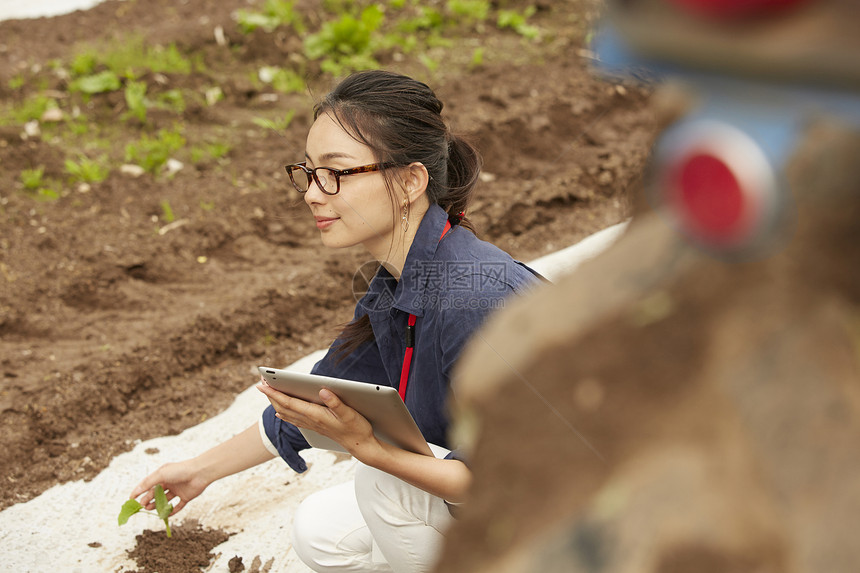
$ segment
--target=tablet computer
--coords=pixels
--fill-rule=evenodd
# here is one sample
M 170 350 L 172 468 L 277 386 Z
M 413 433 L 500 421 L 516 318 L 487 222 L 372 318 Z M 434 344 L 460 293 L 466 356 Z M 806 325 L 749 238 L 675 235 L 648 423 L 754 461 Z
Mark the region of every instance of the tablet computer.
M 390 387 L 268 367 L 260 366 L 258 370 L 265 381 L 274 388 L 293 397 L 318 404 L 324 404 L 319 397 L 319 391 L 324 388 L 330 390 L 346 404 L 364 416 L 370 423 L 377 438 L 400 448 L 417 453 L 433 456 L 432 452 L 418 427 L 395 388 Z M 299 428 L 302 434 L 311 446 L 336 451 L 347 452 L 340 444 L 314 431 Z

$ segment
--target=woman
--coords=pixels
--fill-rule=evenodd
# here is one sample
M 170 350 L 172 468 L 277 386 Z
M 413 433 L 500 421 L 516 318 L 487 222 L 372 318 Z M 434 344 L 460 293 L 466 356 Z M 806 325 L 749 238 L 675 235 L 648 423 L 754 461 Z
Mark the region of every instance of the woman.
M 312 494 L 298 509 L 293 526 L 293 545 L 300 558 L 316 571 L 423 571 L 432 567 L 451 516 L 450 506 L 463 500 L 471 479 L 468 468 L 448 447 L 446 402 L 452 368 L 463 346 L 490 311 L 501 306 L 508 295 L 525 290 L 536 282 L 535 273 L 492 245 L 477 240 L 463 214 L 473 192 L 482 161 L 474 148 L 449 132 L 441 116 L 442 104 L 425 84 L 387 71 L 368 71 L 350 75 L 316 106 L 303 162 L 286 166 L 292 183 L 308 204 L 325 245 L 336 248 L 362 244 L 381 265 L 350 321 L 312 373 L 397 387 L 437 458 L 400 449 L 375 439 L 368 421 L 326 389 L 319 393 L 325 407 L 292 398 L 262 383 L 258 387 L 271 402 L 257 425 L 195 458 L 162 467 L 142 481 L 130 495 L 152 508 L 154 486 L 162 483 L 169 499 L 179 498 L 175 513 L 215 480 L 279 456 L 300 473 L 307 468 L 298 451 L 309 447 L 297 427 L 311 429 L 337 441 L 359 461 L 354 482 Z

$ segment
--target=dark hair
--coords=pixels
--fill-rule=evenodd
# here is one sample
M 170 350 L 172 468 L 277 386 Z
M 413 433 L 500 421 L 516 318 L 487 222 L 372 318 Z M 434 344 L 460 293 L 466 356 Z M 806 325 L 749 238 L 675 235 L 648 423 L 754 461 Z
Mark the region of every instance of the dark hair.
M 377 162 L 388 162 L 403 166 L 418 162 L 424 165 L 430 175 L 426 193 L 431 204 L 438 204 L 445 210 L 452 225 L 461 225 L 474 232 L 471 222 L 463 215 L 471 200 L 482 165 L 482 159 L 476 148 L 463 138 L 452 133 L 440 115 L 444 105 L 426 84 L 406 76 L 383 70 L 369 70 L 355 73 L 344 79 L 314 107 L 314 120 L 324 113 L 330 114 L 352 137 L 371 148 Z M 367 316 L 346 325 L 341 333 L 337 354 L 342 358 L 349 354 L 362 344 L 374 340 L 369 320 Z M 391 191 L 390 176 L 385 171 L 386 183 Z

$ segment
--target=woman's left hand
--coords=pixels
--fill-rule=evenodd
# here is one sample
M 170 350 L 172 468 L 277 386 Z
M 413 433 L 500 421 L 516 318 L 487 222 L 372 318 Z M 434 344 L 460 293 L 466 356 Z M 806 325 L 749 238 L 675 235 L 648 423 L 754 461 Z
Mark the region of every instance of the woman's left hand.
M 358 459 L 362 459 L 367 450 L 379 446 L 379 442 L 374 435 L 371 425 L 366 418 L 344 403 L 331 390 L 323 389 L 318 393 L 324 405 L 315 404 L 286 394 L 275 389 L 262 380 L 257 388 L 266 395 L 276 412 L 277 417 L 298 427 L 314 431 L 331 439 L 343 446 L 348 452 Z

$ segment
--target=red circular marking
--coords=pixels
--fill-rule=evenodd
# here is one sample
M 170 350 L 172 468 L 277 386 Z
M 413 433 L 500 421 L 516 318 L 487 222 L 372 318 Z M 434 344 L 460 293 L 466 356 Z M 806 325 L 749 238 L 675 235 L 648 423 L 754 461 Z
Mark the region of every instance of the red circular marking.
M 745 195 L 739 182 L 729 167 L 721 160 L 709 154 L 699 153 L 687 157 L 679 163 L 675 184 L 675 202 L 684 223 L 697 235 L 706 240 L 718 242 L 727 242 L 738 238 L 739 233 L 743 231 L 744 214 L 747 208 Z

